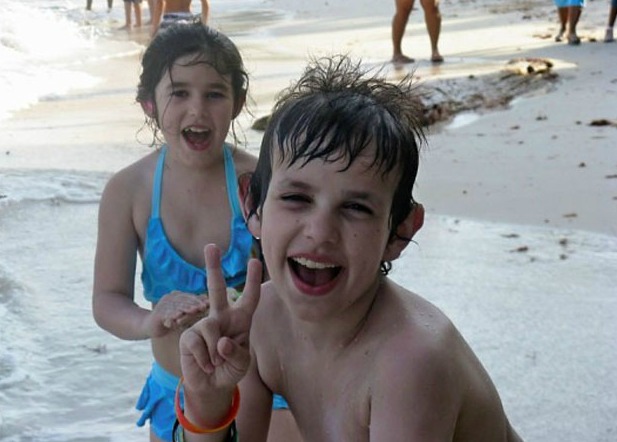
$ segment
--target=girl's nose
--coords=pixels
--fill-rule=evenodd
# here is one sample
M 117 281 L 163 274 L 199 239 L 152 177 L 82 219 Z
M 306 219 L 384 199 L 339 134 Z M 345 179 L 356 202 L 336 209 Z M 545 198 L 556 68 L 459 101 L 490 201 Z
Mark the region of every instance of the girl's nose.
M 191 114 L 192 115 L 199 116 L 203 114 L 205 112 L 206 108 L 205 104 L 205 100 L 200 97 L 195 97 L 191 99 L 189 106 L 189 110 Z

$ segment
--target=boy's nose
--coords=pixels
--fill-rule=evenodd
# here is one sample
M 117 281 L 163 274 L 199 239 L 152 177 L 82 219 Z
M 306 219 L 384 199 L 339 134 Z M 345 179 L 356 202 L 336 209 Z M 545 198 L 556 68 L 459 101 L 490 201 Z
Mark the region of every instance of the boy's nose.
M 336 243 L 339 238 L 339 230 L 338 230 L 340 222 L 337 217 L 327 211 L 318 211 L 316 210 L 309 214 L 304 218 L 305 228 L 305 235 L 318 243 Z

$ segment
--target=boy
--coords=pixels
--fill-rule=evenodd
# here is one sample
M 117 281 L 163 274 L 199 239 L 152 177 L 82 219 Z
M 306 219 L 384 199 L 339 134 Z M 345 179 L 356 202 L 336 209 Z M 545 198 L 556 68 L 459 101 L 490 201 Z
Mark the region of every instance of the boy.
M 270 280 L 259 288 L 261 264 L 252 260 L 243 296 L 233 306 L 228 303 L 220 265 L 220 253 L 214 245 L 205 248 L 211 314 L 183 333 L 180 344 L 186 410 L 176 409 L 180 425 L 176 440 L 199 441 L 233 440 L 236 435 L 235 416 L 238 407 L 237 431 L 243 441 L 266 441 L 273 393 L 282 394 L 288 401 L 304 441 L 472 441 L 520 441 L 506 417 L 496 389 L 478 359 L 445 315 L 428 301 L 387 279 L 391 261 L 397 258 L 423 223 L 423 208 L 413 200 L 412 191 L 418 167 L 418 148 L 424 137 L 420 125 L 422 111 L 410 77 L 395 86 L 378 77 L 370 77 L 345 56 L 318 61 L 308 68 L 299 82 L 280 97 L 264 136 L 257 168 L 246 200 L 249 229 L 260 239 Z M 241 406 L 236 386 L 239 382 L 242 398 Z

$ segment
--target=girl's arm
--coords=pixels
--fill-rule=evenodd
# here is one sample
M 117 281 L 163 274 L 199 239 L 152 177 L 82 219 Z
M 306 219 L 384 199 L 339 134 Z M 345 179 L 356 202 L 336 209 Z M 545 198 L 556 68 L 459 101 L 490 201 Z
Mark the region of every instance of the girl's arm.
M 129 340 L 145 339 L 150 337 L 146 325 L 150 311 L 142 308 L 134 302 L 134 292 L 138 239 L 133 220 L 132 192 L 126 190 L 135 185 L 124 170 L 111 178 L 104 190 L 99 207 L 98 234 L 94 266 L 93 305 L 93 315 L 98 325 L 119 338 Z

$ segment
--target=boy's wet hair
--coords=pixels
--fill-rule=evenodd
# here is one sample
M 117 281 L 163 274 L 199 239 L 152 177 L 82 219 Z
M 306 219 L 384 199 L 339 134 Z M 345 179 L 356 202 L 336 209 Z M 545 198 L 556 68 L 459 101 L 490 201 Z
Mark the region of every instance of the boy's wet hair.
M 347 170 L 358 157 L 367 153 L 373 155 L 371 166 L 383 174 L 396 173 L 399 179 L 393 198 L 390 216 L 390 240 L 395 239 L 397 227 L 410 213 L 415 203 L 412 192 L 418 169 L 420 146 L 424 141 L 422 104 L 411 74 L 396 84 L 388 82 L 385 77 L 362 67 L 360 62 L 355 63 L 346 56 L 334 56 L 312 60 L 299 81 L 284 91 L 279 95 L 262 141 L 258 163 L 251 181 L 250 191 L 252 198 L 251 215 L 257 214 L 265 200 L 272 174 L 273 153 L 275 149 L 281 162 L 291 166 L 296 163 L 303 165 L 315 159 L 331 162 L 343 160 L 347 163 L 340 171 Z M 384 261 L 381 267 L 382 273 L 387 274 L 392 264 Z M 376 149 L 368 149 L 373 143 Z
M 197 18 L 194 22 L 173 24 L 159 31 L 150 42 L 142 58 L 142 71 L 137 90 L 136 100 L 143 105 L 147 103 L 154 103 L 155 89 L 161 79 L 173 66 L 179 58 L 189 55 L 193 58 L 187 65 L 206 63 L 211 66 L 221 75 L 229 75 L 235 100 L 243 99 L 247 93 L 249 80 L 240 52 L 234 43 L 225 35 L 203 24 Z M 159 110 L 154 108 L 153 122 L 155 129 Z

